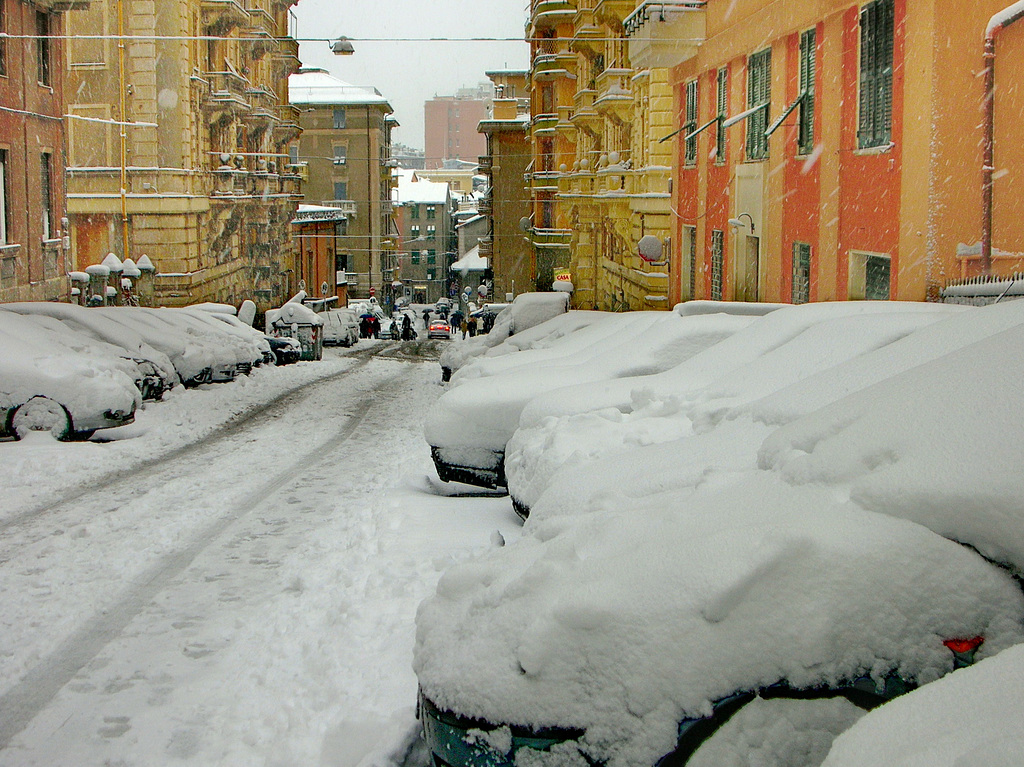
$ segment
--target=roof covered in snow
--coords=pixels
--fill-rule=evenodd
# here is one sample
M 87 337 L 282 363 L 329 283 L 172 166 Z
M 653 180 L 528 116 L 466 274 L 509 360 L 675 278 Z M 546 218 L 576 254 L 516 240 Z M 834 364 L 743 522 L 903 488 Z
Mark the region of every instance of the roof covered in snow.
M 398 204 L 419 203 L 437 204 L 442 205 L 447 203 L 450 197 L 450 189 L 446 183 L 430 181 L 419 177 L 414 170 L 400 169 L 396 172 L 398 187 L 393 193 L 393 201 Z
M 377 90 L 370 86 L 356 86 L 336 78 L 321 69 L 303 69 L 289 77 L 289 101 L 294 104 L 347 105 L 379 104 L 392 111 L 387 99 Z
M 464 274 L 469 272 L 486 270 L 488 266 L 488 260 L 480 256 L 479 249 L 479 244 L 470 250 L 461 258 L 452 264 L 451 270 L 455 272 L 460 272 Z

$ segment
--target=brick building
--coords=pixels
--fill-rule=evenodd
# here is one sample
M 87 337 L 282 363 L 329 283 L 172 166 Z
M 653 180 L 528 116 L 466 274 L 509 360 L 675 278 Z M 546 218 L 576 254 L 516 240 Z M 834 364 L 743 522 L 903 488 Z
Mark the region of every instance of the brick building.
M 65 125 L 64 116 L 65 72 L 64 46 L 65 10 L 87 8 L 88 2 L 0 0 L 0 31 L 12 37 L 0 40 L 0 301 L 47 300 L 65 299 L 69 294 L 67 258 L 62 221 L 65 215 Z
M 478 156 L 486 151 L 484 139 L 476 129 L 480 121 L 486 119 L 489 111 L 491 90 L 488 85 L 480 88 L 460 90 L 455 96 L 437 97 L 425 103 L 425 166 L 428 170 L 442 167 L 445 160 L 463 160 L 475 163 Z

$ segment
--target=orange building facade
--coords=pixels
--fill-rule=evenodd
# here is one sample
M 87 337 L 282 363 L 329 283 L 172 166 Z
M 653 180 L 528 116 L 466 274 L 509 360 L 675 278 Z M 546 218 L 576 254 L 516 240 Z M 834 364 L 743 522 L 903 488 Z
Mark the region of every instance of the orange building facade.
M 693 56 L 670 71 L 678 117 L 672 205 L 676 214 L 670 286 L 671 299 L 709 298 L 794 302 L 871 298 L 913 300 L 934 299 L 945 283 L 982 272 L 984 43 L 988 19 L 1008 6 L 1007 1 L 811 0 L 709 0 L 693 12 L 705 14 L 706 38 Z M 1009 273 L 1024 268 L 1024 237 L 1019 226 L 1024 199 L 1019 178 L 1024 171 L 1021 74 L 1024 49 L 1024 22 L 998 31 L 995 69 L 995 148 L 992 215 L 992 273 Z

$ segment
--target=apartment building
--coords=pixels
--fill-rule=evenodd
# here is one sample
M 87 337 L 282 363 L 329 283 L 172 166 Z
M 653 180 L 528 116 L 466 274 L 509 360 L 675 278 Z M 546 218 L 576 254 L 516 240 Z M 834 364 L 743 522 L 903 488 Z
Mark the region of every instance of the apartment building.
M 422 177 L 419 171 L 402 169 L 396 172 L 397 186 L 393 194 L 400 249 L 398 266 L 395 273 L 396 296 L 404 297 L 415 303 L 433 303 L 439 298 L 448 296 L 450 281 L 449 268 L 455 259 L 457 246 L 452 215 L 452 192 L 447 183 L 432 181 Z
M 694 29 L 704 26 L 703 42 L 670 72 L 678 110 L 673 205 L 675 220 L 671 299 L 706 298 L 798 302 L 865 298 L 919 300 L 936 297 L 946 281 L 987 273 L 1007 274 L 1024 268 L 1024 234 L 1019 225 L 1024 208 L 1020 179 L 1024 171 L 1021 76 L 1024 24 L 1014 25 L 1012 15 L 989 21 L 1009 5 L 1007 0 L 920 0 L 790 0 L 708 0 L 687 11 Z M 653 24 L 652 45 L 667 44 L 679 34 Z M 986 35 L 993 41 L 993 55 L 986 59 Z
M 506 296 L 538 289 L 534 253 L 521 222 L 529 222 L 531 211 L 530 190 L 524 179 L 531 160 L 529 78 L 529 71 L 504 70 L 486 73 L 494 84 L 495 91 L 491 116 L 479 124 L 479 131 L 486 137 L 487 153 L 479 158 L 479 172 L 488 178 L 488 188 L 478 204 L 478 212 L 487 218 L 486 234 L 479 244 L 479 256 L 488 260 L 493 280 L 493 300 L 502 301 Z
M 650 3 L 631 0 L 534 0 L 529 28 L 532 51 L 532 140 L 531 195 L 533 203 L 531 238 L 535 252 L 538 285 L 549 287 L 554 270 L 568 270 L 575 288 L 574 306 L 617 311 L 669 307 L 667 266 L 673 228 L 670 189 L 672 144 L 660 140 L 672 131 L 674 106 L 668 68 L 677 62 L 672 52 L 634 45 L 634 39 L 646 39 L 648 23 L 668 23 L 680 10 L 681 3 Z M 642 259 L 637 244 L 644 238 L 660 243 L 664 256 Z M 676 42 L 682 51 L 691 46 L 687 38 Z
M 90 3 L 58 0 L 0 0 L 0 32 L 12 37 L 0 39 L 0 301 L 65 300 L 69 294 L 66 230 L 62 221 L 66 216 L 65 199 L 65 48 L 63 38 L 67 16 L 83 13 Z
M 438 96 L 426 102 L 424 107 L 425 123 L 425 166 L 427 170 L 444 167 L 446 160 L 462 160 L 473 162 L 485 151 L 483 138 L 477 131 L 477 124 L 486 117 L 490 107 L 490 87 L 488 85 L 472 89 L 462 89 L 454 96 Z
M 392 171 L 397 163 L 391 158 L 391 135 L 397 122 L 390 117 L 393 110 L 387 99 L 373 87 L 352 85 L 330 75 L 324 69 L 301 69 L 289 79 L 290 101 L 299 110 L 302 136 L 293 155 L 293 162 L 302 168 L 306 202 L 342 209 L 347 215 L 346 231 L 338 242 L 337 271 L 347 272 L 349 298 L 366 298 L 373 296 L 384 302 L 390 297 L 397 267 L 396 236 L 391 203 Z
M 263 309 L 276 305 L 292 291 L 287 267 L 293 257 L 290 227 L 300 196 L 300 179 L 288 163 L 289 147 L 299 136 L 298 111 L 288 104 L 287 76 L 299 68 L 298 44 L 289 34 L 290 0 L 166 0 L 155 6 L 152 0 L 91 0 L 88 10 L 69 15 L 67 108 L 71 116 L 68 133 L 68 210 L 74 259 L 79 268 L 101 261 L 108 252 L 138 261 L 145 253 L 156 266 L 155 298 L 159 304 L 182 305 L 207 300 L 235 303 L 250 297 Z M 119 34 L 130 39 L 121 49 Z

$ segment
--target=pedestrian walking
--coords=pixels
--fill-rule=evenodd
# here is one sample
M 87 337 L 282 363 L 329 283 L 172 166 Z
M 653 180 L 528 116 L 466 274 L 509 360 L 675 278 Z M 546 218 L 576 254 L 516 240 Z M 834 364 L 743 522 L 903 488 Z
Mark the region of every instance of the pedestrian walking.
M 371 318 L 370 323 L 370 329 L 372 333 L 374 339 L 379 339 L 380 336 L 381 324 L 379 319 L 376 315 Z
M 475 337 L 477 330 L 477 319 L 472 315 L 470 315 L 467 321 L 468 331 L 470 337 Z

